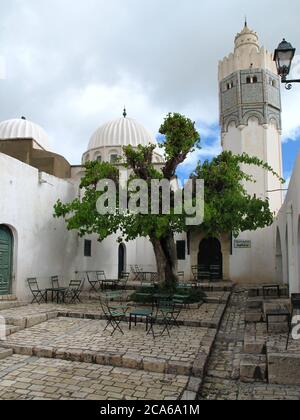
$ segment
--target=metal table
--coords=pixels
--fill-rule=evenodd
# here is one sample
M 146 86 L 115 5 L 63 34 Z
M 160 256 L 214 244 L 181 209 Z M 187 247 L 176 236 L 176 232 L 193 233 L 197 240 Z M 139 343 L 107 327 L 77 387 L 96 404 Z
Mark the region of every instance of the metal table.
M 152 317 L 152 310 L 141 309 L 137 309 L 129 313 L 129 330 L 131 330 L 132 326 L 132 322 L 134 321 L 135 328 L 137 325 L 138 319 L 142 319 L 141 320 L 145 319 L 146 321 L 146 331 L 148 331 L 149 323 Z
M 107 287 L 109 286 L 113 288 L 116 288 L 119 282 L 119 280 L 117 279 L 104 279 L 99 281 L 101 281 L 101 286 L 102 290 L 109 288 Z
M 65 295 L 68 290 L 68 288 L 49 288 L 45 290 L 45 300 L 47 304 L 48 302 L 48 293 L 50 292 L 52 295 L 51 300 L 53 304 L 54 300 L 54 294 L 56 294 L 57 305 L 60 301 L 60 297 L 62 298 L 62 302 L 65 303 Z

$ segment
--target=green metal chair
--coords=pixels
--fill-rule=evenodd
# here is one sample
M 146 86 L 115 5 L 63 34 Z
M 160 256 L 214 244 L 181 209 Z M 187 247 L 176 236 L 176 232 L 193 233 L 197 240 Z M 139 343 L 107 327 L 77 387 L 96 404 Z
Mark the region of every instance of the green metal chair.
M 105 302 L 100 296 L 100 305 L 103 313 L 106 319 L 107 323 L 106 328 L 105 326 L 104 333 L 111 326 L 113 329 L 111 336 L 113 336 L 115 332 L 119 331 L 123 336 L 124 334 L 120 324 L 126 320 L 126 312 L 122 310 L 109 306 L 107 302 Z
M 170 333 L 174 325 L 179 328 L 180 328 L 178 321 L 181 311 L 181 309 L 177 308 L 175 304 L 170 300 L 166 301 L 160 301 L 156 308 L 156 310 L 150 318 L 150 327 L 147 334 L 152 333 L 154 339 L 156 338 L 154 329 L 154 325 L 162 325 L 163 328 L 160 336 L 163 336 L 166 331 L 170 338 Z
M 27 281 L 27 283 L 31 292 L 33 296 L 32 304 L 34 303 L 38 303 L 39 305 L 42 303 L 46 302 L 46 290 L 41 290 L 39 287 L 37 280 L 37 278 L 28 278 Z

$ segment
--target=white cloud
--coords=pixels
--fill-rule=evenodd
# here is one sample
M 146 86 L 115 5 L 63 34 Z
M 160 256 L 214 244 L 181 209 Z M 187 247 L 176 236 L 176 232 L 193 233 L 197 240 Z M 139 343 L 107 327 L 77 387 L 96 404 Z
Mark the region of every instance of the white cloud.
M 199 126 L 203 137 L 211 137 L 210 129 L 218 123 L 218 87 L 217 72 L 218 60 L 232 51 L 235 34 L 241 29 L 245 12 L 248 16 L 249 25 L 260 34 L 261 42 L 270 50 L 274 49 L 283 36 L 300 48 L 300 36 L 298 19 L 300 8 L 299 0 L 289 0 L 289 11 L 282 14 L 282 2 L 278 0 L 252 0 L 251 5 L 248 0 L 210 1 L 188 0 L 176 3 L 172 0 L 125 0 L 74 0 L 1 0 L 0 53 L 5 57 L 7 65 L 7 80 L 0 82 L 0 96 L 6 100 L 0 102 L 0 120 L 24 115 L 42 125 L 51 136 L 55 150 L 64 155 L 73 163 L 79 163 L 91 135 L 100 125 L 122 114 L 123 104 L 127 105 L 129 115 L 142 123 L 155 135 L 166 112 L 182 112 L 194 120 L 204 122 Z M 299 87 L 295 86 L 294 91 L 284 94 L 284 138 L 296 138 L 300 124 L 298 105 L 300 98 Z M 212 155 L 215 148 L 210 146 L 205 153 Z M 270 13 L 272 9 L 272 19 L 265 19 Z

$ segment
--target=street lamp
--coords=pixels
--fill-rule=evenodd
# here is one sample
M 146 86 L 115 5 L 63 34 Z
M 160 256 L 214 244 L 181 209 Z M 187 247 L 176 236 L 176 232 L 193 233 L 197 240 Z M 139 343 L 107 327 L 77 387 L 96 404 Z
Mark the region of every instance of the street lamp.
M 286 89 L 290 90 L 292 87 L 292 83 L 300 83 L 300 79 L 292 80 L 288 80 L 287 77 L 290 73 L 292 62 L 294 58 L 296 50 L 290 43 L 283 39 L 283 40 L 275 51 L 274 56 L 274 60 L 276 64 L 278 74 L 281 78 L 282 83 L 285 83 Z

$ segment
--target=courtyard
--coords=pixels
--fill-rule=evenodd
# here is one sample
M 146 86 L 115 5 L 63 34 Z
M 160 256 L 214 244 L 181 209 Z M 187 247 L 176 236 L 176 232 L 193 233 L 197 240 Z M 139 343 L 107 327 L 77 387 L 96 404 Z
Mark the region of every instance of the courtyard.
M 287 353 L 285 348 L 287 335 L 283 318 L 271 321 L 269 333 L 263 318 L 263 309 L 259 320 L 260 304 L 265 305 L 283 304 L 287 299 L 263 301 L 262 297 L 252 297 L 250 289 L 230 285 L 229 289 L 221 285 L 208 293 L 203 304 L 183 309 L 178 320 L 179 328 L 174 325 L 169 334 L 160 335 L 162 325 L 155 326 L 156 338 L 146 332 L 145 323 L 139 323 L 130 330 L 126 321 L 121 326 L 124 333 L 116 332 L 112 337 L 110 329 L 104 331 L 106 322 L 98 302 L 86 299 L 83 303 L 70 305 L 43 304 L 24 305 L 13 302 L 0 302 L 0 315 L 6 324 L 6 339 L 0 342 L 0 400 L 29 399 L 74 400 L 223 400 L 300 399 L 299 367 L 300 343 L 291 339 Z M 296 371 L 294 375 L 286 371 L 286 362 L 291 369 L 290 360 L 280 360 L 289 357 L 297 359 L 292 368 Z M 275 357 L 275 370 L 270 363 L 270 357 Z

